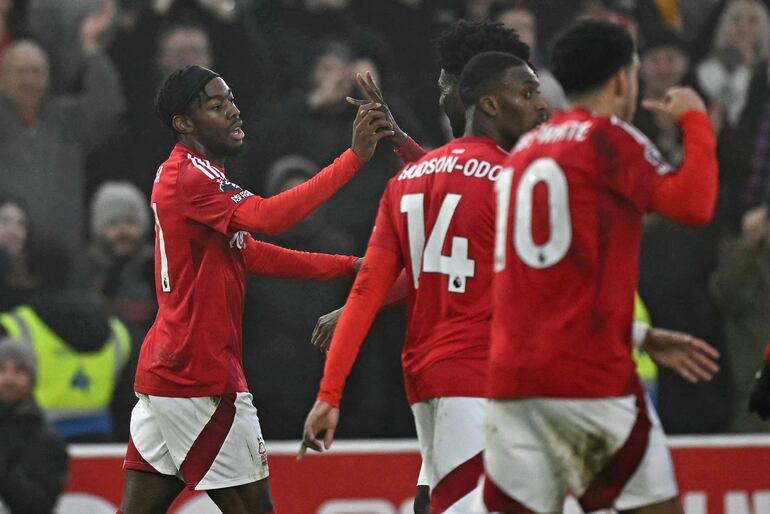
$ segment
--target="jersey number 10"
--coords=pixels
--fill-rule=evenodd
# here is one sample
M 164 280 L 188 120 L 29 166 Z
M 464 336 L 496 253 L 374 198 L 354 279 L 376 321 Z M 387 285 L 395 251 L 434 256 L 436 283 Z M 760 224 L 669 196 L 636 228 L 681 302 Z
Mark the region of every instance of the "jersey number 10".
M 513 245 L 519 258 L 530 267 L 540 269 L 551 267 L 561 261 L 568 252 L 572 239 L 572 228 L 569 204 L 567 179 L 562 169 L 555 160 L 548 158 L 536 159 L 523 173 L 516 189 L 516 208 L 513 231 Z M 496 237 L 495 252 L 495 271 L 503 271 L 506 263 L 506 237 L 510 199 L 512 191 L 513 169 L 505 168 L 495 184 L 497 197 Z M 548 240 L 541 244 L 535 242 L 532 233 L 532 221 L 534 188 L 541 182 L 547 186 L 548 194 L 548 212 L 550 224 L 550 234 Z
M 405 195 L 401 197 L 400 212 L 407 214 L 407 226 L 412 275 L 415 290 L 419 288 L 419 278 L 421 272 L 448 274 L 448 292 L 464 293 L 466 289 L 466 282 L 469 277 L 473 277 L 475 272 L 475 261 L 468 258 L 468 239 L 464 237 L 452 237 L 452 247 L 450 256 L 445 256 L 441 254 L 452 217 L 461 199 L 461 194 L 447 194 L 442 202 L 439 212 L 426 245 L 425 240 L 424 193 Z

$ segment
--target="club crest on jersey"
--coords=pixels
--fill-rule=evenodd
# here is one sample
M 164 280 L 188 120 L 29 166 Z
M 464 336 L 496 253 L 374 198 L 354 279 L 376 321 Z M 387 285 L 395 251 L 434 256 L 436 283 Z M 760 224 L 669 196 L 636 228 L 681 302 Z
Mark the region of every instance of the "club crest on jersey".
M 229 181 L 225 178 L 221 177 L 217 179 L 219 183 L 220 190 L 223 192 L 235 192 L 242 191 L 242 188 L 236 184 Z

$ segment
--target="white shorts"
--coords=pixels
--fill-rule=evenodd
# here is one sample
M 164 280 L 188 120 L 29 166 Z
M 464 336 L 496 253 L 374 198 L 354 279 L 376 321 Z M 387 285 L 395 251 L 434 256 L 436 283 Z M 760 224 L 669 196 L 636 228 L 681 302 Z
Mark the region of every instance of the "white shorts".
M 520 512 L 526 509 L 539 513 L 561 513 L 566 490 L 573 494 L 586 513 L 604 509 L 629 510 L 671 499 L 678 495 L 671 458 L 658 417 L 640 394 L 623 397 L 596 399 L 542 399 L 536 398 L 488 402 L 486 433 L 484 500 L 489 511 Z
M 228 393 L 220 397 L 204 397 L 184 398 L 152 396 L 137 394 L 139 400 L 131 413 L 130 436 L 124 468 L 176 476 L 185 482 L 189 489 L 204 490 L 236 486 L 264 479 L 269 475 L 267 453 L 255 407 L 250 392 Z
M 481 495 L 480 479 L 483 475 L 484 419 L 486 407 L 486 400 L 482 398 L 458 397 L 443 397 L 415 403 L 412 406 L 423 463 L 417 485 L 429 485 L 431 495 L 431 513 L 470 514 L 475 512 L 472 506 L 481 503 L 478 499 Z

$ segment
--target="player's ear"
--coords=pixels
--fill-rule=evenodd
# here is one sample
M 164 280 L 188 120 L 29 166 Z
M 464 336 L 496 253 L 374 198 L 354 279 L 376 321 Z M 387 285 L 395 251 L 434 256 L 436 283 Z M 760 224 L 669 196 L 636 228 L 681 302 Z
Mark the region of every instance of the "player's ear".
M 630 79 L 628 71 L 624 66 L 614 74 L 611 80 L 612 88 L 612 92 L 615 97 L 620 97 L 624 96 L 629 85 L 629 81 Z
M 190 117 L 185 115 L 175 115 L 172 119 L 172 125 L 175 131 L 180 134 L 190 134 L 193 130 L 194 126 L 192 121 Z
M 491 117 L 495 117 L 499 111 L 499 105 L 497 100 L 495 96 L 491 95 L 486 95 L 479 98 L 478 106 L 487 116 Z

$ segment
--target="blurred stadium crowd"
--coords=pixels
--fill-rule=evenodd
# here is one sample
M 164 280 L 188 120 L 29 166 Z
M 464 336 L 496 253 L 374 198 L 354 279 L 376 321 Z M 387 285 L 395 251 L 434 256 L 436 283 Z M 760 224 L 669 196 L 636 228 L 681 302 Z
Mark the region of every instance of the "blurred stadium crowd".
M 61 435 L 72 441 L 126 441 L 133 396 L 132 383 L 139 346 L 154 317 L 152 217 L 147 200 L 155 171 L 173 147 L 173 135 L 155 118 L 153 98 L 163 78 L 176 69 L 194 63 L 217 70 L 233 88 L 245 123 L 248 150 L 227 166 L 231 181 L 267 197 L 307 180 L 349 146 L 355 109 L 344 98 L 360 97 L 354 73 L 371 70 L 402 129 L 427 148 L 445 143 L 451 133 L 438 105 L 437 66 L 430 40 L 457 19 L 498 21 L 515 29 L 532 48 L 546 97 L 555 109 L 565 105 L 559 86 L 548 72 L 548 43 L 561 26 L 581 14 L 609 19 L 627 26 L 637 38 L 641 62 L 641 98 L 658 98 L 670 86 L 687 84 L 704 93 L 719 138 L 720 186 L 717 215 L 711 225 L 694 231 L 653 215 L 645 222 L 639 290 L 654 325 L 687 332 L 706 340 L 722 352 L 722 370 L 713 382 L 693 385 L 663 369 L 655 377 L 659 415 L 668 434 L 768 431 L 769 427 L 746 414 L 747 393 L 770 331 L 770 25 L 767 1 L 745 0 L 0 0 L 0 313 L 0 334 L 32 338 L 38 355 L 36 398 Z M 244 366 L 267 439 L 296 439 L 315 394 L 324 358 L 308 343 L 317 317 L 343 304 L 349 283 L 319 283 L 257 278 L 249 282 L 244 331 Z M 341 437 L 413 437 L 415 427 L 404 396 L 399 357 L 404 331 L 403 312 L 396 307 L 380 316 L 352 375 Z M 273 242 L 301 250 L 361 255 L 386 182 L 400 167 L 390 145 L 384 143 L 364 172 L 310 218 Z M 639 108 L 634 123 L 657 144 L 666 158 L 677 164 L 683 156 L 678 126 Z M 81 414 L 89 423 L 70 423 Z

